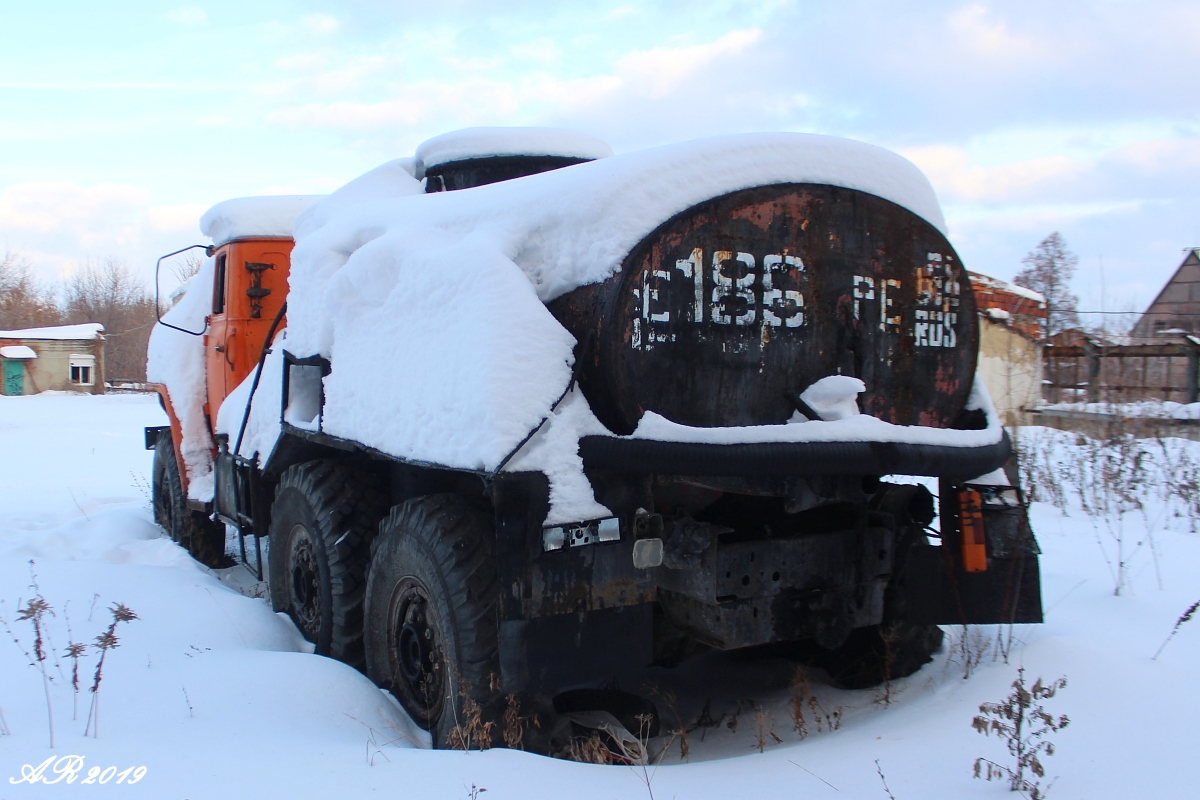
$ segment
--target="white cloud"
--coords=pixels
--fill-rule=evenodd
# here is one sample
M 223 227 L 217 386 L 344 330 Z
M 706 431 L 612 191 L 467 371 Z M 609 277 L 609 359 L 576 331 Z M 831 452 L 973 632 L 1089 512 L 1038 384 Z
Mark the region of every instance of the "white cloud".
M 902 153 L 922 169 L 943 198 L 950 201 L 958 200 L 1004 202 L 1020 200 L 1035 201 L 1057 186 L 1080 177 L 1095 165 L 1056 155 L 1036 157 L 990 166 L 974 163 L 966 149 L 944 145 L 933 145 L 924 147 L 903 149 Z
M 340 23 L 338 19 L 326 14 L 315 13 L 302 16 L 300 21 L 302 25 L 312 33 L 321 34 L 326 34 L 334 32 L 340 28 Z
M 186 27 L 197 27 L 207 24 L 208 20 L 207 12 L 202 8 L 195 6 L 184 6 L 175 9 L 164 14 L 165 18 L 170 21 Z
M 147 224 L 152 228 L 158 231 L 177 233 L 191 232 L 195 230 L 201 216 L 208 208 L 203 204 L 184 204 L 179 205 L 152 207 L 145 210 L 144 214 Z
M 557 64 L 562 58 L 563 53 L 561 46 L 552 38 L 540 38 L 535 40 L 514 45 L 510 51 L 514 58 L 526 60 L 545 65 Z
M 360 131 L 420 125 L 430 119 L 450 119 L 454 125 L 487 124 L 516 124 L 550 113 L 561 115 L 592 113 L 596 108 L 622 104 L 625 97 L 655 100 L 667 98 L 700 72 L 757 44 L 763 36 L 758 29 L 732 31 L 709 43 L 676 47 L 661 47 L 623 54 L 608 71 L 581 78 L 561 78 L 547 71 L 527 73 L 511 79 L 499 59 L 446 60 L 457 68 L 452 77 L 397 82 L 387 99 L 373 101 L 345 100 L 279 108 L 266 114 L 267 121 L 299 127 L 329 127 Z M 306 78 L 307 92 L 326 93 L 342 84 L 347 86 L 369 72 L 378 76 L 396 65 L 374 62 L 345 67 L 342 74 L 335 70 Z
M 720 59 L 733 58 L 762 39 L 763 32 L 757 29 L 733 30 L 711 43 L 671 48 L 661 47 L 646 51 L 629 53 L 618 61 L 615 75 L 621 87 L 648 97 L 664 97 L 694 73 Z
M 288 71 L 309 71 L 319 69 L 326 66 L 329 60 L 326 53 L 307 52 L 294 54 L 277 59 L 275 63 L 278 68 Z
M 69 272 L 72 264 L 82 263 L 91 258 L 115 257 L 125 260 L 146 275 L 152 272 L 154 254 L 174 249 L 170 244 L 197 235 L 198 206 L 150 206 L 150 190 L 129 184 L 82 185 L 67 181 L 15 183 L 0 191 L 0 242 L 21 251 L 43 279 L 55 279 Z
M 92 227 L 94 223 L 114 223 L 148 200 L 148 192 L 143 188 L 121 184 L 107 184 L 83 186 L 67 181 L 11 184 L 0 195 L 0 226 L 10 230 L 23 230 L 40 233 L 64 229 L 79 231 Z
M 1018 36 L 1011 33 L 1003 20 L 995 21 L 989 19 L 989 10 L 982 4 L 974 3 L 958 9 L 950 14 L 947 21 L 948 30 L 956 39 L 955 44 L 960 48 L 986 57 L 1005 60 L 1025 60 L 1047 51 L 1046 44 L 1028 35 Z

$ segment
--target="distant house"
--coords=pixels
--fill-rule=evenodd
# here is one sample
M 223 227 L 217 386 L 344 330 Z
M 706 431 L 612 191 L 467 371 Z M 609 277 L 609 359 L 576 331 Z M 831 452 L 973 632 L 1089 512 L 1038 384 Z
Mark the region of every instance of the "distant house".
M 1177 337 L 1183 334 L 1200 334 L 1200 248 L 1191 248 L 1173 276 L 1166 284 L 1129 333 L 1135 339 L 1147 340 L 1163 337 Z
M 970 276 L 980 319 L 980 345 L 977 371 L 988 389 L 1003 425 L 1019 425 L 1021 413 L 1041 404 L 1042 378 L 1042 351 L 1040 340 L 1047 315 L 1045 298 L 1038 293 L 973 271 Z
M 104 327 L 97 323 L 81 324 L 9 331 L 0 331 L 0 389 L 4 395 L 25 395 L 50 390 L 68 390 L 99 394 L 104 393 Z

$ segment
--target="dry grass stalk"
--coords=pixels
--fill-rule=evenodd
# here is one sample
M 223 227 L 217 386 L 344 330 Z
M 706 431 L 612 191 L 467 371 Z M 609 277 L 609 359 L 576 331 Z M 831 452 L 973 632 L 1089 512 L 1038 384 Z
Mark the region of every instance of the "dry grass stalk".
M 683 721 L 678 709 L 677 695 L 671 690 L 661 691 L 654 683 L 648 683 L 644 688 L 645 693 L 657 699 L 675 720 L 675 728 L 669 732 L 671 736 L 679 738 L 680 759 L 686 761 L 690 753 L 690 744 L 688 738 L 689 729 Z M 709 713 L 711 701 L 707 701 L 698 721 L 690 730 L 703 726 L 701 722 Z M 711 722 L 711 716 L 707 717 Z
M 804 712 L 806 700 L 811 695 L 811 691 L 806 669 L 799 667 L 793 677 L 792 684 L 792 693 L 790 703 L 790 712 L 793 723 L 793 727 L 798 737 L 802 740 L 808 736 L 808 727 Z
M 812 691 L 807 672 L 804 667 L 798 667 L 792 681 L 792 693 L 789 705 L 789 710 L 795 732 L 802 741 L 810 734 L 808 717 L 810 716 L 819 733 L 826 729 L 833 731 L 841 727 L 842 708 L 826 709 Z
M 18 609 L 17 620 L 29 622 L 34 630 L 34 639 L 32 651 L 27 650 L 5 620 L 0 619 L 7 633 L 25 656 L 30 665 L 38 669 L 42 677 L 47 712 L 49 747 L 54 748 L 54 730 L 50 686 L 53 680 L 49 673 L 49 650 L 47 643 L 46 616 L 54 616 L 53 609 L 41 594 L 33 568 L 34 562 L 30 560 L 31 587 L 35 594 L 24 606 Z
M 593 731 L 587 736 L 573 736 L 568 743 L 566 751 L 566 757 L 571 760 L 583 763 L 610 764 L 610 751 L 604 744 L 598 732 Z
M 883 785 L 885 792 L 890 800 L 896 800 L 887 783 L 879 761 L 877 758 L 875 762 L 878 774 Z
M 989 736 L 993 733 L 1005 741 L 1010 754 L 1015 760 L 1015 768 L 978 757 L 974 764 L 974 778 L 999 779 L 1008 781 L 1011 790 L 1028 793 L 1031 800 L 1040 800 L 1045 797 L 1045 790 L 1040 785 L 1040 781 L 1031 781 L 1026 776 L 1026 770 L 1039 779 L 1044 777 L 1045 771 L 1039 757 L 1053 755 L 1055 747 L 1048 737 L 1070 724 L 1067 715 L 1054 717 L 1043 708 L 1042 701 L 1052 698 L 1067 685 L 1065 677 L 1044 685 L 1040 678 L 1028 689 L 1025 684 L 1024 669 L 1020 667 L 1010 695 L 998 703 L 985 703 L 980 706 L 980 714 L 974 717 L 971 725 L 977 732 Z
M 985 639 L 981 631 L 968 625 L 961 626 L 954 643 L 951 652 L 959 658 L 964 680 L 969 678 L 982 662 L 989 648 L 989 644 Z
M 520 702 L 516 694 L 510 693 L 507 697 L 507 707 L 502 718 L 503 725 L 502 738 L 509 749 L 523 749 L 523 744 L 526 725 L 531 724 L 536 728 L 541 728 L 541 722 L 537 715 L 524 716 L 520 715 Z
M 756 737 L 755 742 L 755 746 L 760 753 L 764 752 L 768 737 L 776 742 L 774 743 L 782 743 L 782 739 L 777 735 L 774 729 L 774 718 L 761 706 L 756 706 L 755 713 Z
M 109 609 L 111 616 L 111 622 L 104 632 L 97 636 L 93 647 L 100 651 L 100 657 L 94 673 L 93 683 L 90 689 L 92 700 L 87 724 L 85 728 L 85 736 L 90 729 L 93 738 L 98 738 L 99 704 L 99 691 L 101 686 L 104 666 L 108 652 L 119 647 L 119 639 L 116 635 L 117 626 L 122 622 L 128 622 L 138 619 L 136 613 L 122 603 L 117 603 Z
M 471 697 L 472 685 L 464 680 L 460 682 L 460 698 L 462 702 L 463 720 L 452 728 L 447 736 L 450 749 L 467 750 L 475 749 L 484 750 L 490 749 L 495 725 L 493 721 L 483 721 L 482 710 L 476 701 Z
M 73 690 L 73 721 L 77 721 L 78 716 L 77 712 L 78 698 L 80 688 L 79 675 L 79 659 L 86 654 L 86 644 L 75 642 L 68 612 L 69 603 L 64 605 L 63 612 L 68 634 L 68 645 L 65 652 L 71 660 L 71 682 Z
M 1178 632 L 1181 626 L 1192 619 L 1195 614 L 1200 607 L 1200 599 L 1186 609 L 1184 613 L 1178 618 L 1169 634 L 1152 658 L 1152 660 L 1156 660 L 1161 653 Z
M 900 633 L 896 626 L 884 625 L 879 627 L 879 635 L 884 648 L 884 679 L 875 701 L 885 707 L 889 707 L 893 694 L 893 685 L 891 679 L 891 672 L 895 661 L 894 646 Z
M 639 725 L 638 741 L 645 758 L 631 764 L 639 778 L 645 784 L 650 800 L 654 800 L 652 788 L 652 781 L 663 758 L 672 746 L 675 734 L 672 734 L 669 740 L 656 756 L 651 756 L 649 748 L 649 733 L 652 727 L 653 717 L 649 714 L 640 714 L 636 716 Z
M 755 723 L 756 729 L 755 746 L 760 753 L 764 752 L 765 748 L 765 733 L 767 721 L 767 715 L 765 711 L 761 706 L 757 706 L 755 710 Z

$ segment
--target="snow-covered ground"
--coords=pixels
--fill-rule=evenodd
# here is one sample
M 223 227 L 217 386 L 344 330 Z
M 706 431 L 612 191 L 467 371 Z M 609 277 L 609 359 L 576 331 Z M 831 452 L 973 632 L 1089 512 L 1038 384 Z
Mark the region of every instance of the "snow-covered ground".
M 1051 798 L 1192 798 L 1199 794 L 1190 775 L 1200 697 L 1195 687 L 1200 654 L 1200 619 L 1184 624 L 1156 661 L 1151 659 L 1182 612 L 1200 597 L 1200 537 L 1195 499 L 1200 442 L 1151 442 L 1133 473 L 1113 472 L 1120 459 L 1072 434 L 1046 429 L 1021 429 L 1042 499 L 1032 512 L 1041 545 L 1046 625 L 1019 627 L 1008 663 L 992 654 L 993 628 L 969 632 L 965 648 L 983 659 L 965 680 L 961 630 L 948 628 L 948 646 L 931 665 L 893 686 L 889 705 L 880 691 L 837 691 L 812 672 L 813 693 L 827 712 L 840 711 L 840 729 L 819 731 L 810 711 L 806 739 L 795 733 L 790 710 L 795 666 L 788 662 L 712 654 L 676 670 L 651 673 L 660 693 L 674 692 L 679 714 L 691 728 L 706 705 L 721 725 L 689 733 L 689 759 L 682 763 L 677 739 L 652 774 L 631 767 L 582 765 L 510 751 L 434 752 L 400 709 L 357 671 L 308 653 L 292 625 L 255 597 L 241 568 L 214 574 L 194 562 L 154 527 L 149 506 L 150 453 L 143 449 L 142 426 L 165 422 L 154 397 L 47 395 L 0 399 L 0 614 L 26 650 L 33 649 L 33 629 L 17 613 L 37 590 L 54 609 L 46 622 L 55 746 L 49 749 L 44 679 L 5 633 L 0 647 L 0 799 L 88 794 L 153 798 L 340 797 L 392 796 L 467 798 L 473 786 L 487 789 L 486 798 L 733 797 L 886 798 L 876 759 L 896 799 L 1010 797 L 1004 786 L 972 779 L 972 763 L 978 755 L 1008 764 L 1002 743 L 970 729 L 980 702 L 1001 700 L 1022 664 L 1029 678 L 1066 676 L 1070 684 L 1046 706 L 1071 718 L 1070 726 L 1053 737 L 1058 752 L 1046 761 Z M 113 603 L 127 604 L 139 619 L 118 625 L 119 648 L 108 653 L 99 694 L 98 737 L 84 736 L 96 658 L 91 649 L 81 661 L 77 715 L 66 648 L 70 641 L 90 643 L 109 625 Z M 83 760 L 72 789 L 19 782 L 37 765 L 74 754 Z M 92 767 L 112 785 L 130 767 L 146 767 L 139 783 L 98 789 L 82 785 Z M 1120 596 L 1113 595 L 1119 534 L 1128 568 Z M 759 707 L 762 711 L 765 752 L 757 747 Z M 1082 511 L 1081 498 L 1100 516 Z

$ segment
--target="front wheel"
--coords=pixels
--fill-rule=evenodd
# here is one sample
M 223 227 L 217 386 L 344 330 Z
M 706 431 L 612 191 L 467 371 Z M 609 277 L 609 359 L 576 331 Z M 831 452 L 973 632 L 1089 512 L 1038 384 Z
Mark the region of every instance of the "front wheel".
M 154 450 L 152 473 L 152 492 L 155 520 L 168 534 L 172 540 L 182 546 L 200 563 L 215 569 L 229 565 L 225 552 L 225 529 L 223 524 L 212 521 L 202 512 L 189 509 L 183 489 L 174 447 L 170 434 L 163 433 L 158 437 Z
M 380 686 L 389 689 L 416 722 L 431 731 L 434 747 L 487 748 L 495 732 L 488 723 L 498 718 L 497 581 L 491 553 L 492 523 L 487 514 L 450 494 L 414 499 L 392 509 L 375 540 L 367 585 L 365 646 L 368 675 Z
M 272 507 L 268 561 L 269 583 L 273 609 L 290 615 L 305 639 L 313 643 L 317 654 L 329 656 L 361 669 L 363 662 L 363 597 L 369 546 L 384 505 L 382 493 L 373 485 L 371 477 L 337 462 L 321 460 L 296 465 L 283 472 Z

